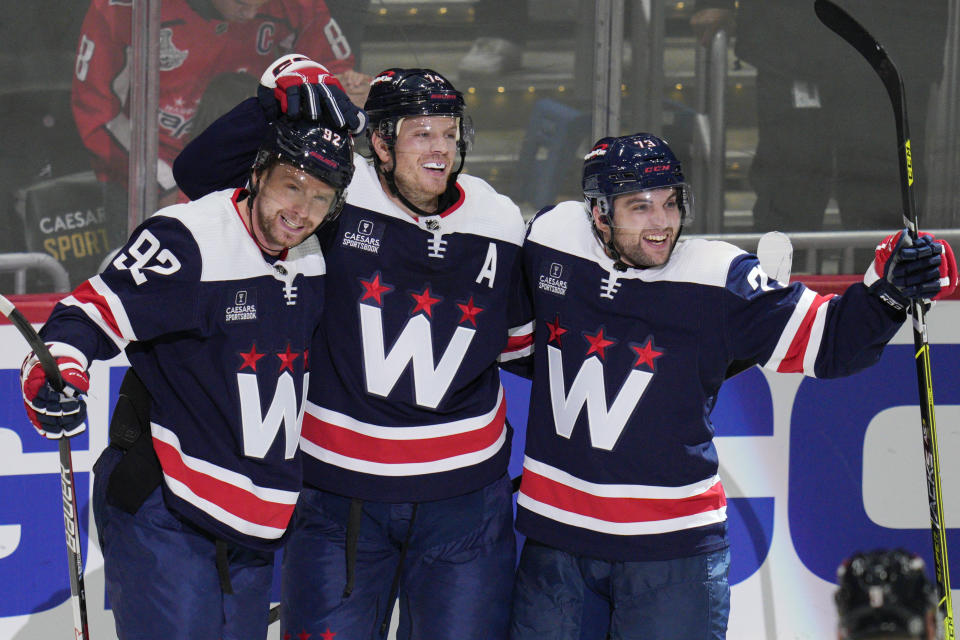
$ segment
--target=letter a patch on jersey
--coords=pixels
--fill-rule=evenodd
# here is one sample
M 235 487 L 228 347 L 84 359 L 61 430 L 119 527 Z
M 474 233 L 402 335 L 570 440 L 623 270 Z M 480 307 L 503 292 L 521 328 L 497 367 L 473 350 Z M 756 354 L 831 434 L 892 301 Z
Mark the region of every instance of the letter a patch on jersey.
M 566 394 L 561 350 L 548 344 L 547 349 L 551 401 L 555 426 L 558 435 L 569 439 L 584 405 L 587 409 L 587 419 L 592 447 L 611 451 L 614 447 L 655 373 L 635 369 L 631 370 L 609 407 L 607 403 L 603 364 L 599 357 L 589 357 L 583 362 Z

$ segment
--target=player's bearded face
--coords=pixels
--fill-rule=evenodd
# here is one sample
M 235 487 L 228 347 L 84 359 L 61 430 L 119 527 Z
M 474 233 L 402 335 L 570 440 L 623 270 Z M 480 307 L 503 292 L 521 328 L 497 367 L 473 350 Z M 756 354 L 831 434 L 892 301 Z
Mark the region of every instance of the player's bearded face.
M 613 244 L 624 261 L 635 267 L 654 267 L 666 264 L 679 237 L 681 214 L 676 189 L 669 187 L 624 194 L 614 198 L 612 220 L 608 225 L 597 219 L 597 226 L 608 239 L 612 233 Z
M 280 163 L 259 176 L 259 190 L 253 202 L 251 214 L 251 231 L 261 248 L 269 254 L 278 254 L 285 249 L 300 244 L 313 232 L 328 213 L 336 197 L 335 189 L 318 179 L 289 165 Z
M 422 116 L 413 118 L 405 118 L 399 123 L 394 150 L 396 161 L 394 177 L 398 190 L 412 203 L 425 211 L 435 211 L 438 204 L 438 197 L 445 192 L 457 156 L 458 122 L 456 118 L 445 116 Z

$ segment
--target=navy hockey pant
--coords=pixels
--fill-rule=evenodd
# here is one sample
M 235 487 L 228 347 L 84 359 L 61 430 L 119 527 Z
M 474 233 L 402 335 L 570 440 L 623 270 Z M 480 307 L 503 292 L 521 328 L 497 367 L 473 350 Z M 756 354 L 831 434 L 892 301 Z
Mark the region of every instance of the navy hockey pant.
M 527 539 L 522 550 L 514 592 L 510 640 L 604 640 L 721 640 L 725 639 L 729 610 L 729 592 L 728 579 L 730 555 L 729 548 L 701 555 L 665 561 L 623 562 L 605 561 L 563 551 Z M 604 633 L 604 625 L 583 620 L 585 595 L 588 589 L 598 595 L 609 604 L 609 636 Z
M 266 638 L 274 554 L 228 544 L 229 574 L 233 595 L 223 594 L 216 563 L 215 541 L 208 535 L 176 516 L 166 508 L 160 487 L 154 490 L 134 515 L 108 504 L 106 497 L 107 479 L 123 454 L 109 446 L 94 466 L 93 509 L 104 559 L 107 598 L 113 610 L 117 634 L 120 640 L 254 640 Z
M 283 553 L 281 637 L 309 634 L 314 638 L 333 637 L 349 640 L 373 640 L 386 637 L 381 628 L 390 618 L 394 603 L 388 601 L 404 542 L 409 534 L 408 549 L 400 571 L 398 640 L 502 640 L 506 637 L 516 554 L 512 518 L 512 488 L 506 475 L 485 488 L 454 498 L 418 504 L 363 502 L 359 524 L 353 589 L 347 597 L 346 534 L 352 499 L 309 488 L 300 494 L 291 534 Z

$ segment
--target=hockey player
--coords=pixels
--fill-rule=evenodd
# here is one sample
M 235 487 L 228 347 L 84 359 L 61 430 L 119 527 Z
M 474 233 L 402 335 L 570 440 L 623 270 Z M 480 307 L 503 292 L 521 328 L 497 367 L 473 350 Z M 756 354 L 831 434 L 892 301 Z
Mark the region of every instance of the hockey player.
M 837 575 L 838 589 L 835 595 L 838 618 L 838 640 L 934 640 L 939 637 L 940 622 L 937 615 L 937 602 L 935 589 L 926 572 L 925 564 L 920 557 L 901 549 L 857 552 L 840 565 Z
M 518 208 L 481 180 L 461 173 L 471 134 L 461 94 L 442 76 L 431 69 L 386 69 L 374 78 L 366 104 L 372 163 L 358 157 L 350 195 L 337 226 L 322 238 L 329 273 L 325 319 L 310 355 L 316 383 L 311 385 L 302 441 L 305 481 L 291 537 L 284 551 L 282 611 L 283 634 L 339 634 L 347 638 L 374 638 L 384 636 L 398 592 L 400 597 L 400 638 L 505 638 L 515 560 L 510 481 L 506 474 L 511 438 L 498 371 L 498 357 L 516 357 L 530 341 L 529 328 L 511 300 L 519 274 L 519 250 L 525 228 Z M 200 195 L 215 175 L 233 175 L 242 151 L 228 141 L 255 138 L 248 133 L 266 127 L 265 114 L 256 100 L 247 100 L 189 144 L 174 165 L 178 183 L 190 197 Z M 223 166 L 211 167 L 210 156 L 223 157 Z
M 732 365 L 759 364 L 771 370 L 821 377 L 844 376 L 875 363 L 883 347 L 904 321 L 910 299 L 932 297 L 956 287 L 956 265 L 948 245 L 924 236 L 910 248 L 898 233 L 880 244 L 866 284 L 854 284 L 841 296 L 820 296 L 798 283 L 786 285 L 767 278 L 756 257 L 724 242 L 678 239 L 694 205 L 679 163 L 663 139 L 642 133 L 600 140 L 586 156 L 582 183 L 587 204 L 569 201 L 543 211 L 531 222 L 524 246 L 522 267 L 531 293 L 535 322 L 534 370 L 522 482 L 518 499 L 517 529 L 527 536 L 518 568 L 510 636 L 513 640 L 580 639 L 583 598 L 588 589 L 602 595 L 610 604 L 610 638 L 678 639 L 725 638 L 729 606 L 726 500 L 721 483 L 710 415 L 720 387 Z
M 89 363 L 125 353 L 136 375 L 125 379 L 111 425 L 110 444 L 94 466 L 93 508 L 105 563 L 106 589 L 120 639 L 246 640 L 266 637 L 273 554 L 284 538 L 302 482 L 298 443 L 308 381 L 308 352 L 322 313 L 325 263 L 318 251 L 294 256 L 287 251 L 311 236 L 321 222 L 338 214 L 353 170 L 350 136 L 316 123 L 278 122 L 253 163 L 249 188 L 215 192 L 192 203 L 163 208 L 137 228 L 109 267 L 60 301 L 41 332 L 69 387 L 62 396 L 51 388 L 33 353 L 23 362 L 21 381 L 28 416 L 41 434 L 54 439 L 83 431 Z
M 295 49 L 324 62 L 332 72 L 356 78 L 350 46 L 322 0 L 166 0 L 162 3 L 159 42 L 158 126 L 159 156 L 156 177 L 160 196 L 169 196 L 161 204 L 173 204 L 176 193 L 171 164 L 188 139 L 192 120 L 209 81 L 223 72 L 258 72 L 268 62 Z M 117 209 L 117 200 L 125 201 L 130 143 L 130 59 L 132 0 L 93 0 L 84 20 L 77 54 L 71 99 L 75 120 L 82 140 L 90 152 L 98 179 L 108 184 L 108 207 Z

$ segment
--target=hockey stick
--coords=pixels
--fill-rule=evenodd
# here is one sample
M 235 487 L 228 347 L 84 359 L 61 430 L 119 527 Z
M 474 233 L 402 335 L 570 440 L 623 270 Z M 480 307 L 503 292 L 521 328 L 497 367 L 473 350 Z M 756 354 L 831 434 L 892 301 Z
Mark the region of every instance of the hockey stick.
M 920 301 L 914 301 L 911 306 L 919 395 L 927 488 L 936 576 L 939 595 L 939 606 L 943 614 L 946 640 L 954 640 L 952 601 L 940 477 L 940 469 L 934 411 L 931 368 L 924 307 Z M 815 11 L 821 21 L 856 49 L 868 62 L 880 78 L 889 96 L 895 115 L 904 224 L 912 241 L 916 241 L 919 227 L 915 193 L 913 189 L 914 180 L 905 95 L 900 73 L 883 48 L 857 21 L 830 0 L 815 0 Z
M 80 543 L 78 514 L 70 443 L 68 437 L 60 437 L 59 444 L 60 472 L 65 531 L 68 554 L 71 592 L 71 603 L 73 614 L 75 640 L 89 640 L 81 547 Z M 0 294 L 0 310 L 22 334 L 39 360 L 50 384 L 56 391 L 61 392 L 64 388 L 64 383 L 57 364 L 46 346 L 32 326 L 7 298 Z

